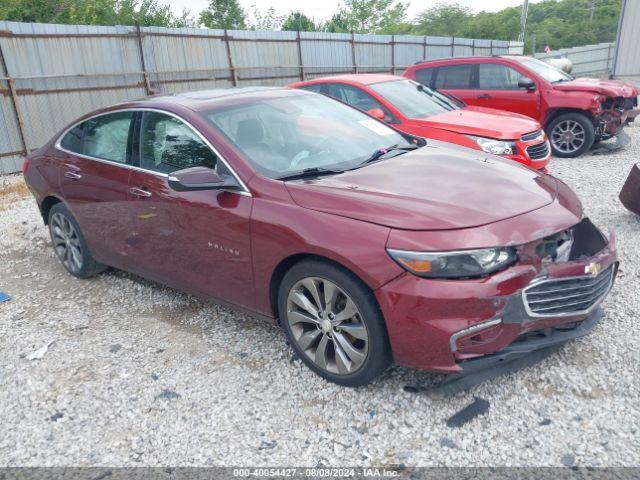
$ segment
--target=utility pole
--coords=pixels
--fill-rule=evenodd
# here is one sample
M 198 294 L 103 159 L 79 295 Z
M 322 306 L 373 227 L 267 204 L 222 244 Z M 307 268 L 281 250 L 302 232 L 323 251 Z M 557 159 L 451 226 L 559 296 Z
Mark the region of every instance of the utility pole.
M 520 33 L 517 41 L 524 42 L 526 26 L 527 17 L 528 13 L 528 6 L 529 2 L 528 0 L 524 0 L 522 9 L 521 20 L 521 28 Z

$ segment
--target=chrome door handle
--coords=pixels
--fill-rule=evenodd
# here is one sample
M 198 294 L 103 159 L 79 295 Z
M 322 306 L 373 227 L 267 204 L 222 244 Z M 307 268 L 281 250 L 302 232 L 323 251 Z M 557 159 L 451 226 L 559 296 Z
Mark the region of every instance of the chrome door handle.
M 145 198 L 151 197 L 152 196 L 151 192 L 144 190 L 140 188 L 132 187 L 134 188 L 130 188 L 130 193 L 137 196 Z
M 71 171 L 69 170 L 64 172 L 64 176 L 67 178 L 76 180 L 82 178 L 82 175 L 74 171 Z
M 488 99 L 492 98 L 491 95 L 487 94 L 482 94 L 477 97 L 477 99 Z

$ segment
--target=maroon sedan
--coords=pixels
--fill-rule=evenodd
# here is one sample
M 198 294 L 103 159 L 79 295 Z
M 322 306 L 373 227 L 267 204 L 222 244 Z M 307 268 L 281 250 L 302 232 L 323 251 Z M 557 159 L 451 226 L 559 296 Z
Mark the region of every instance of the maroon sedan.
M 294 348 L 309 368 L 331 381 L 350 386 L 364 384 L 382 372 L 391 362 L 418 368 L 460 374 L 484 369 L 587 333 L 601 317 L 600 304 L 613 283 L 617 266 L 614 244 L 583 216 L 580 202 L 567 186 L 554 178 L 490 154 L 406 135 L 351 107 L 318 94 L 292 89 L 239 89 L 156 97 L 118 105 L 86 115 L 29 156 L 23 174 L 51 231 L 52 244 L 63 266 L 73 275 L 84 279 L 112 265 L 193 294 L 211 298 L 280 323 Z

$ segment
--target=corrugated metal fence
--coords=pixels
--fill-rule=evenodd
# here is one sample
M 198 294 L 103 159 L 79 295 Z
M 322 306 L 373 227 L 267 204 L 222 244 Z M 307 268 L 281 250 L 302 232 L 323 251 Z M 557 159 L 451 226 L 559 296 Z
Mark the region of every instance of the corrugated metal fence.
M 84 113 L 114 103 L 151 94 L 250 85 L 283 85 L 302 79 L 337 73 L 360 72 L 399 72 L 416 61 L 441 57 L 522 53 L 522 42 L 422 36 L 339 34 L 309 32 L 233 31 L 186 28 L 81 26 L 0 22 L 0 173 L 19 171 L 24 153 L 39 147 L 66 124 Z
M 587 76 L 606 77 L 612 72 L 613 66 L 613 60 L 615 52 L 615 42 L 597 44 L 574 47 L 565 49 L 555 50 L 548 53 L 536 53 L 535 57 L 542 60 L 557 57 L 565 57 L 570 59 L 573 63 L 573 68 L 572 75 L 577 76 Z
M 623 0 L 622 7 L 617 36 L 618 46 L 616 53 L 616 58 L 614 64 L 614 74 L 616 78 L 621 78 L 635 83 L 640 86 L 640 3 L 636 0 Z

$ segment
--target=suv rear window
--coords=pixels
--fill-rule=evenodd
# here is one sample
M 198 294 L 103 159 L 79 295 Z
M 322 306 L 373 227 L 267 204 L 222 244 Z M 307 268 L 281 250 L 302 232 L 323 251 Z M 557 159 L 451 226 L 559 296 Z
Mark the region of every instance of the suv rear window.
M 462 65 L 458 65 L 439 67 L 436 79 L 435 86 L 436 89 L 468 89 L 472 88 L 473 72 L 473 64 L 464 64 Z

